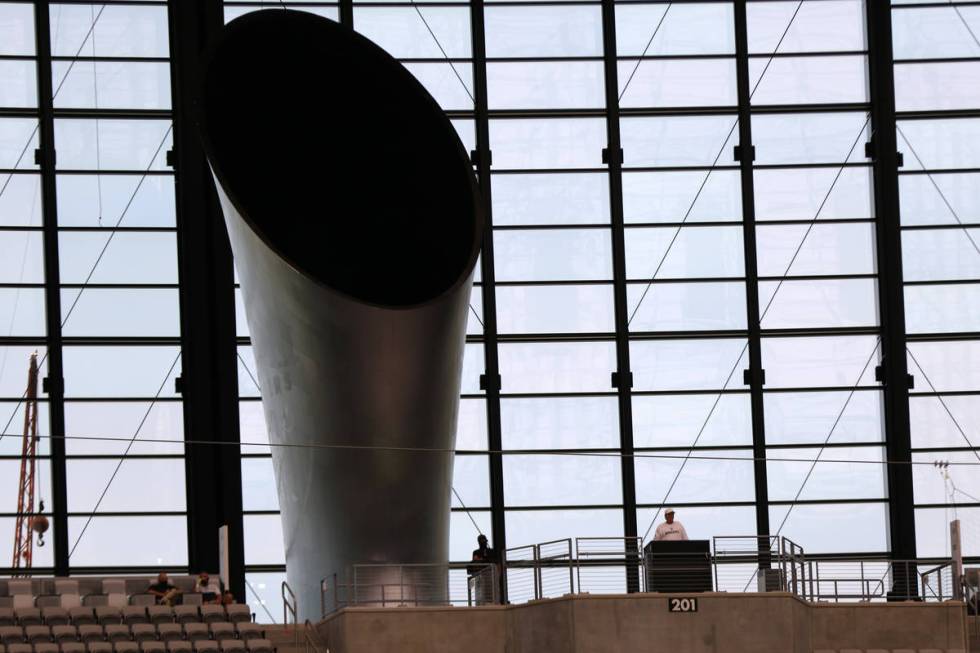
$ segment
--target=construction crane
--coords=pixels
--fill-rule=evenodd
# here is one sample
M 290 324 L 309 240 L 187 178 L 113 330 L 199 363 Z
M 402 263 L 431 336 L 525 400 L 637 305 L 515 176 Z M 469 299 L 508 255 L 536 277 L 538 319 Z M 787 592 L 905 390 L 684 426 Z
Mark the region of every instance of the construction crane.
M 18 494 L 12 568 L 25 570 L 25 575 L 32 566 L 33 546 L 33 532 L 38 533 L 38 546 L 44 546 L 43 534 L 47 531 L 49 524 L 47 518 L 42 514 L 44 510 L 44 500 L 40 497 L 37 513 L 35 509 L 35 490 L 38 484 L 36 480 L 38 433 L 38 402 L 37 398 L 38 372 L 37 353 L 33 352 L 30 357 L 27 387 L 24 399 L 24 423 L 20 475 Z

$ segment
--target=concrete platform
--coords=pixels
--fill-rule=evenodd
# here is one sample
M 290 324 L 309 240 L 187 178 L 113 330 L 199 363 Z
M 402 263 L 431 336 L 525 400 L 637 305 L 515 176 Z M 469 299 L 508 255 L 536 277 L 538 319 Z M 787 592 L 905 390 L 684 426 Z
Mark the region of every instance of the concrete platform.
M 464 608 L 445 607 L 345 608 L 329 616 L 316 627 L 332 653 L 605 653 L 643 651 L 653 653 L 756 653 L 760 652 L 811 653 L 816 650 L 868 649 L 965 650 L 967 633 L 965 608 L 962 602 L 930 603 L 810 604 L 788 593 L 704 593 L 697 596 L 698 612 L 669 612 L 669 594 L 595 595 L 572 595 L 517 605 Z

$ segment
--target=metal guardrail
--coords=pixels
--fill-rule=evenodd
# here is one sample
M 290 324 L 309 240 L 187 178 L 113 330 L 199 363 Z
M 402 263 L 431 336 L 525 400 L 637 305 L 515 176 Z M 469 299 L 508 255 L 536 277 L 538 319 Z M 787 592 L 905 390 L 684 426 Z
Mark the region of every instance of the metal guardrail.
M 718 536 L 712 539 L 710 553 L 682 553 L 645 559 L 642 539 L 617 537 L 564 539 L 507 549 L 500 565 L 480 563 L 437 565 L 354 565 L 341 577 L 334 575 L 321 580 L 321 609 L 324 615 L 343 606 L 403 606 L 436 605 L 473 606 L 504 602 L 519 603 L 577 593 L 600 594 L 642 592 L 787 592 L 809 601 L 946 601 L 959 596 L 951 560 L 911 560 L 855 559 L 807 555 L 800 545 L 785 537 L 753 536 Z M 980 609 L 980 591 L 964 580 L 966 599 Z M 964 579 L 977 577 L 968 573 Z
M 298 607 L 297 598 L 288 583 L 284 580 L 281 585 L 281 595 L 283 602 L 283 626 L 288 627 L 289 623 L 288 616 L 291 615 L 293 619 L 294 637 L 294 645 L 299 646 L 300 642 L 299 635 L 298 612 Z

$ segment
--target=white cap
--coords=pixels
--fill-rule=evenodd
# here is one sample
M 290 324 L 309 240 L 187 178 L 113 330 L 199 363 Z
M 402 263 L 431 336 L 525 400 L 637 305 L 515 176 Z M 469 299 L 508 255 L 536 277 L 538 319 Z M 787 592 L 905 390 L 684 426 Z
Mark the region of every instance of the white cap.
M 668 507 L 664 509 L 664 513 L 665 515 L 674 513 L 675 512 L 672 508 Z

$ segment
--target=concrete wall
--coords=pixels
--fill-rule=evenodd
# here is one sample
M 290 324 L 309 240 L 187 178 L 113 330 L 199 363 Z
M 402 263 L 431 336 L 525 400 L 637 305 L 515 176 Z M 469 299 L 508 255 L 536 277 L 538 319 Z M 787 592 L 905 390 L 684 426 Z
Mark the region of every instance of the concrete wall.
M 332 653 L 609 653 L 621 651 L 667 651 L 679 653 L 744 653 L 775 650 L 781 653 L 809 653 L 816 649 L 858 648 L 965 649 L 965 611 L 961 603 L 855 604 L 809 604 L 784 593 L 751 594 L 708 593 L 699 595 L 698 613 L 670 613 L 664 594 L 604 595 L 575 595 L 517 605 L 470 608 L 348 608 L 333 614 L 317 626 Z

